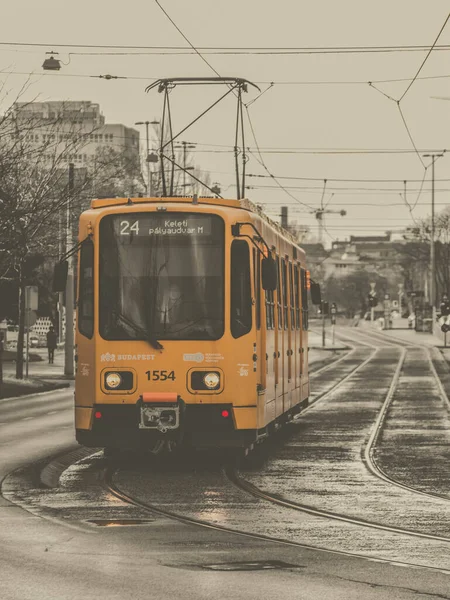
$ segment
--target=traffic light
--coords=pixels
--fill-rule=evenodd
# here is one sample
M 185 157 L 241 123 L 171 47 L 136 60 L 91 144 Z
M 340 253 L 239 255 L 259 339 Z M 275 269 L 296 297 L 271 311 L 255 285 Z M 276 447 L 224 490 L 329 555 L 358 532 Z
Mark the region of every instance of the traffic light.
M 321 304 L 321 314 L 324 316 L 328 316 L 329 314 L 329 302 L 323 301 Z
M 376 295 L 373 295 L 369 293 L 368 296 L 368 303 L 370 308 L 376 307 L 378 303 L 378 300 Z

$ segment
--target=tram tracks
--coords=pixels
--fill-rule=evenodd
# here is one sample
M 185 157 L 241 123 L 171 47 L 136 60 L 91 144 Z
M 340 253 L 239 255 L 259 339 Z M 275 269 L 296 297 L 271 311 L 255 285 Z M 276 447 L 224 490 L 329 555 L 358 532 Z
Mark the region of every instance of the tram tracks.
M 364 518 L 357 518 L 329 510 L 325 510 L 297 502 L 281 496 L 277 493 L 271 493 L 258 488 L 249 481 L 245 480 L 233 465 L 225 465 L 223 473 L 232 486 L 247 496 L 264 503 L 291 510 L 300 515 L 308 515 L 314 518 L 339 522 L 343 526 L 355 527 L 379 532 L 384 535 L 390 535 L 406 537 L 412 540 L 422 540 L 422 543 L 437 543 L 446 547 L 450 541 L 450 535 L 440 535 L 436 533 L 429 533 L 411 528 L 380 523 Z M 373 561 L 374 557 L 360 552 L 340 550 L 274 536 L 270 536 L 225 526 L 182 514 L 176 510 L 168 511 L 151 503 L 139 500 L 120 489 L 114 482 L 114 476 L 110 471 L 107 478 L 110 491 L 123 500 L 129 502 L 157 513 L 193 525 L 198 525 L 247 536 L 256 537 L 278 543 L 286 543 L 306 548 L 312 548 L 367 558 Z M 384 402 L 373 430 L 378 431 L 378 435 L 372 434 L 366 447 L 366 453 L 375 447 L 382 428 L 382 424 L 395 391 L 408 349 L 400 348 L 401 352 Z M 359 366 L 350 372 L 319 398 L 324 401 L 339 385 L 345 385 L 355 372 L 367 365 L 376 355 L 380 356 L 381 349 L 372 348 L 370 356 L 364 359 Z M 410 560 L 402 561 L 386 559 L 386 562 L 419 566 L 425 566 Z M 415 492 L 414 488 L 402 487 L 405 492 Z M 392 484 L 392 480 L 387 476 L 383 483 Z M 450 569 L 435 567 L 442 571 L 450 573 Z M 375 560 L 384 560 L 378 554 Z M 314 404 L 306 410 L 314 408 Z
M 368 440 L 363 450 L 363 456 L 364 462 L 371 473 L 386 483 L 408 492 L 420 495 L 427 498 L 436 498 L 448 502 L 450 499 L 449 495 L 420 490 L 415 487 L 403 483 L 388 475 L 378 463 L 375 455 L 380 436 L 383 430 L 390 407 L 396 391 L 405 361 L 408 349 L 418 347 L 408 344 L 403 345 L 399 344 L 401 351 L 393 377 L 384 401 L 373 426 Z M 284 507 L 302 511 L 311 514 L 382 530 L 400 533 L 421 538 L 441 541 L 446 543 L 450 543 L 450 534 L 446 536 L 425 533 L 412 529 L 388 526 L 363 519 L 357 519 L 335 512 L 318 509 L 305 504 L 295 502 L 278 494 L 274 495 L 260 489 L 240 476 L 237 471 L 228 469 L 226 475 L 233 484 L 246 492 L 264 500 Z M 435 367 L 430 349 L 423 347 L 420 349 L 426 353 L 429 366 L 441 399 L 448 409 L 449 400 Z M 366 363 L 371 361 L 371 357 Z M 334 389 L 329 392 L 333 393 Z
M 338 548 L 339 544 L 316 543 L 308 543 L 309 538 L 301 533 L 294 539 L 284 536 L 282 527 L 274 536 L 273 531 L 266 535 L 260 532 L 248 530 L 244 527 L 217 523 L 188 514 L 188 510 L 172 501 L 170 508 L 165 508 L 163 503 L 154 502 L 152 495 L 148 499 L 148 484 L 146 495 L 138 494 L 122 483 L 123 466 L 110 460 L 104 472 L 103 484 L 106 491 L 127 504 L 149 512 L 193 526 L 199 526 L 220 531 L 268 541 L 268 542 L 324 551 L 342 555 L 356 556 L 371 560 L 430 568 L 449 573 L 450 568 L 430 564 L 424 565 L 410 558 L 404 561 L 392 557 L 384 559 L 382 552 L 371 556 L 368 552 Z M 340 527 L 363 528 L 376 534 L 405 538 L 420 540 L 424 543 L 435 544 L 448 548 L 450 534 L 442 535 L 417 531 L 412 528 L 387 525 L 364 518 L 359 518 L 312 506 L 262 490 L 243 478 L 233 465 L 227 464 L 224 469 L 224 478 L 232 488 L 258 502 L 291 511 L 302 519 L 302 514 L 314 519 L 338 523 Z M 342 386 L 348 384 L 353 376 L 358 376 L 359 371 L 369 365 L 370 361 L 386 350 L 392 354 L 393 348 L 371 346 L 356 346 L 346 355 L 312 375 L 318 381 L 326 376 L 340 377 L 339 381 L 327 381 L 327 388 L 300 416 L 300 420 L 305 413 L 322 404 L 318 400 L 325 401 Z M 376 449 L 385 418 L 389 408 L 388 400 L 393 398 L 406 355 L 412 348 L 402 348 L 399 344 L 401 352 L 386 397 L 373 430 L 379 431 L 369 439 L 366 448 Z M 413 488 L 399 484 L 399 488 L 406 492 L 415 492 Z M 383 483 L 395 486 L 396 482 L 387 476 Z M 167 504 L 170 504 L 171 489 L 168 485 Z M 430 368 L 435 366 L 429 353 Z M 434 495 L 433 498 L 442 500 L 441 496 Z
M 138 498 L 120 488 L 114 480 L 114 476 L 118 471 L 117 466 L 111 465 L 103 472 L 103 487 L 116 498 L 127 504 L 134 506 L 153 515 L 158 515 L 188 525 L 204 528 L 215 531 L 268 542 L 274 544 L 279 544 L 306 550 L 312 550 L 335 555 L 361 558 L 370 561 L 398 566 L 420 568 L 445 573 L 450 573 L 450 569 L 431 565 L 426 565 L 415 562 L 400 560 L 387 559 L 377 556 L 321 546 L 274 536 L 248 531 L 242 529 L 218 524 L 162 508 L 155 504 Z M 236 486 L 247 494 L 266 500 L 260 490 L 251 489 L 240 482 Z M 450 538 L 441 538 L 435 537 L 434 541 L 450 542 Z M 395 532 L 386 527 L 384 531 L 404 534 L 409 532 L 399 530 Z M 275 501 L 271 498 L 270 502 Z

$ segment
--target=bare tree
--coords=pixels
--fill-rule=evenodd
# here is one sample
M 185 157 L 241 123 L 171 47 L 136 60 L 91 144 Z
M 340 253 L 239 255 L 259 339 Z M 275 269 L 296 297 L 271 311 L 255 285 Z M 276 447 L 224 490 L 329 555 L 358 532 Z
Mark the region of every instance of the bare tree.
M 68 166 L 87 142 L 87 135 L 76 121 L 68 122 L 63 113 L 46 120 L 26 110 L 27 105 L 21 104 L 19 109 L 16 103 L 2 116 L 0 126 L 0 279 L 15 280 L 19 289 L 18 311 L 19 331 L 16 367 L 16 377 L 21 378 L 23 374 L 23 343 L 25 324 L 25 287 L 29 282 L 37 257 L 58 257 L 59 247 L 58 214 L 68 206 L 75 213 L 88 187 L 89 181 L 87 177 L 78 178 L 76 189 L 69 189 Z

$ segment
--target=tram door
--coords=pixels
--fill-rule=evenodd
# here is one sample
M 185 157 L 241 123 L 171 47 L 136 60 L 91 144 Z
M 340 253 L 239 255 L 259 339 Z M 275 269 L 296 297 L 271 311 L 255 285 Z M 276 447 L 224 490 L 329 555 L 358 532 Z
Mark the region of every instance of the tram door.
M 308 338 L 307 334 L 308 324 L 308 304 L 307 291 L 306 270 L 302 267 L 300 271 L 301 295 L 301 356 L 300 367 L 302 391 L 302 400 L 307 397 L 309 392 L 308 387 L 307 358 Z
M 289 386 L 290 406 L 296 405 L 299 400 L 298 396 L 297 383 L 296 363 L 297 357 L 297 344 L 296 325 L 294 271 L 295 268 L 290 261 L 288 265 L 289 285 L 289 345 L 288 368 Z
M 294 365 L 293 363 L 295 382 L 295 387 L 297 391 L 297 401 L 301 401 L 301 363 L 302 357 L 301 328 L 300 308 L 301 304 L 300 289 L 300 269 L 299 265 L 294 265 L 293 269 L 294 303 L 294 309 L 295 313 L 294 317 L 295 323 L 293 333 L 295 337 L 294 358 Z
M 254 358 L 256 357 L 257 378 L 258 390 L 267 390 L 266 394 L 266 398 L 268 397 L 267 392 L 273 395 L 273 388 L 271 392 L 267 387 L 268 355 L 266 349 L 266 339 L 265 329 L 262 325 L 263 307 L 262 302 L 263 296 L 261 288 L 261 256 L 259 251 L 253 248 L 253 289 L 254 317 L 256 329 L 256 345 L 254 349 Z
M 282 259 L 281 263 L 282 305 L 282 327 L 280 331 L 282 339 L 282 347 L 280 351 L 281 355 L 281 363 L 283 375 L 283 384 L 282 388 L 283 400 L 283 412 L 287 410 L 290 406 L 290 398 L 289 389 L 290 385 L 289 376 L 289 356 L 290 352 L 289 343 L 289 310 L 288 265 L 288 261 L 287 257 Z
M 276 408 L 275 412 L 277 416 L 281 415 L 283 411 L 284 378 L 283 373 L 283 362 L 284 340 L 282 294 L 282 271 L 279 257 L 277 257 L 278 281 L 275 296 L 276 309 L 275 314 L 275 345 L 273 354 L 274 358 L 275 384 Z

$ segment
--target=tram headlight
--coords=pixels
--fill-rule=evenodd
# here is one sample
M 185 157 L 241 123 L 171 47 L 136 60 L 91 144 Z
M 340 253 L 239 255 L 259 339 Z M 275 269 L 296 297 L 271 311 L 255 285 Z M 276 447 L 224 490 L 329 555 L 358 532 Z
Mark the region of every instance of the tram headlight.
M 119 373 L 113 372 L 111 372 L 106 375 L 105 379 L 105 383 L 108 388 L 112 389 L 116 389 L 120 386 L 122 382 L 122 378 Z
M 220 383 L 220 378 L 218 374 L 214 372 L 209 372 L 204 375 L 203 380 L 203 381 L 205 385 L 208 389 L 214 389 L 218 387 Z

